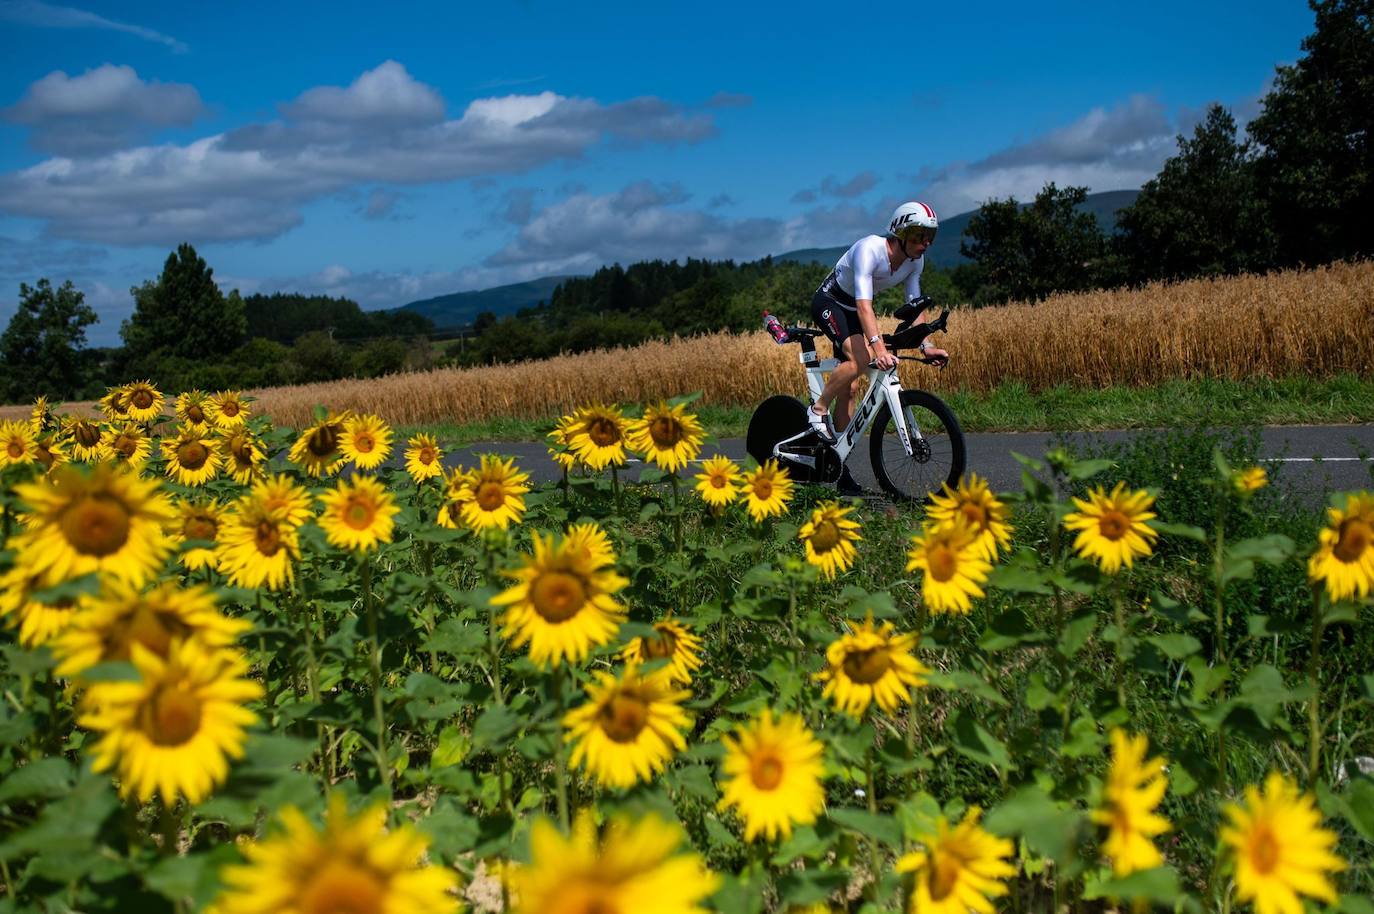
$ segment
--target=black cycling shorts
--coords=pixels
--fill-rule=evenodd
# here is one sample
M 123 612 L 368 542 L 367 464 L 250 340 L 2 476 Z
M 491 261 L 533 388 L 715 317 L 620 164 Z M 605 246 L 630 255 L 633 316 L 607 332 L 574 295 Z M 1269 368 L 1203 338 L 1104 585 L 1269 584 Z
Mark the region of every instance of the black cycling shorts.
M 843 341 L 851 336 L 858 335 L 862 337 L 863 331 L 859 321 L 857 311 L 845 308 L 840 301 L 827 291 L 824 283 L 813 296 L 812 305 L 812 318 L 831 341 L 834 349 L 834 357 L 842 361 L 848 360 L 843 349 Z

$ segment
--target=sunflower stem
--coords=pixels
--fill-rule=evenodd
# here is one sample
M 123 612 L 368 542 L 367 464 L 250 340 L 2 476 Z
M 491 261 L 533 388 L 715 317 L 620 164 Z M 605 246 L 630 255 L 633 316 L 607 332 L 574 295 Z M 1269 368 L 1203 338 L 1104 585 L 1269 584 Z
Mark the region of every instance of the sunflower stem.
M 1224 500 L 1219 498 L 1216 521 L 1216 537 L 1214 548 L 1214 665 L 1219 666 L 1226 664 L 1225 634 L 1224 587 Z M 1228 773 L 1229 765 L 1225 726 L 1219 726 L 1217 732 L 1217 765 L 1222 796 L 1226 794 L 1229 780 Z M 1218 702 L 1224 700 L 1226 687 L 1223 682 L 1217 696 Z
M 1308 776 L 1308 790 L 1315 790 L 1320 772 L 1322 728 L 1319 714 L 1320 690 L 1319 662 L 1323 625 L 1323 613 L 1320 584 L 1315 584 L 1312 588 L 1313 600 L 1311 640 L 1308 668 L 1308 677 L 1311 689 L 1311 695 L 1308 705 L 1309 741 Z
M 178 856 L 179 825 L 172 807 L 164 799 L 159 801 L 160 813 L 160 823 L 162 842 L 161 852 L 163 856 Z
M 432 544 L 426 541 L 421 544 L 421 554 L 422 568 L 426 581 L 426 592 L 423 607 L 423 617 L 427 632 L 431 640 L 436 626 L 432 584 L 433 570 Z M 438 676 L 438 662 L 436 650 L 431 646 L 428 651 L 431 675 Z
M 613 487 L 613 499 L 616 513 L 621 513 L 621 507 L 620 490 L 618 478 L 618 466 L 612 462 L 611 466 Z
M 381 778 L 388 795 L 392 794 L 392 788 L 386 724 L 382 692 L 381 659 L 377 614 L 372 591 L 372 565 L 370 556 L 364 555 L 361 561 L 362 569 L 362 587 L 367 618 L 371 651 L 370 664 L 371 683 L 373 695 L 373 707 L 377 732 L 377 752 Z
M 1117 665 L 1116 674 L 1116 681 L 1118 705 L 1122 710 L 1127 710 L 1127 702 L 1125 684 L 1127 640 L 1126 618 L 1124 610 L 1124 603 L 1121 593 L 1121 584 L 1119 580 L 1113 582 L 1112 593 L 1112 600 L 1117 631 L 1116 652 Z
M 564 834 L 570 833 L 570 818 L 568 796 L 568 777 L 566 748 L 561 729 L 565 710 L 564 665 L 559 664 L 553 675 L 553 686 L 557 711 L 554 736 L 555 748 L 557 810 L 560 824 Z
M 674 541 L 676 551 L 680 553 L 683 547 L 681 506 L 680 501 L 680 481 L 675 470 L 669 475 L 672 481 L 673 495 Z
M 874 756 L 875 751 L 871 742 L 865 753 L 865 768 L 867 787 L 867 801 L 869 813 L 875 817 L 878 813 L 877 784 L 875 774 Z M 871 833 L 866 835 L 869 853 L 869 865 L 871 880 L 869 884 L 871 888 L 869 899 L 876 902 L 880 879 L 879 851 L 876 839 Z

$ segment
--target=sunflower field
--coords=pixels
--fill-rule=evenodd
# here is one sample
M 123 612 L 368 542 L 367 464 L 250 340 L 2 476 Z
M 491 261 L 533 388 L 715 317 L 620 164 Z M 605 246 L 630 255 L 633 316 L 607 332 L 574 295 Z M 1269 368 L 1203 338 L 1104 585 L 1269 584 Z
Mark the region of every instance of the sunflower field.
M 559 420 L 548 441 L 563 481 L 537 488 L 513 459 L 494 454 L 455 468 L 433 436 L 400 437 L 376 415 L 318 409 L 305 429 L 278 428 L 239 392 L 165 394 L 138 381 L 109 391 L 99 419 L 59 415 L 41 400 L 29 420 L 0 421 L 0 692 L 0 911 L 430 914 L 463 910 L 533 914 L 1144 911 L 1374 914 L 1374 493 L 1337 493 L 1323 514 L 1295 507 L 1242 444 L 1182 437 L 1125 455 L 1023 457 L 1022 491 L 998 494 L 974 474 L 923 506 L 835 499 L 829 490 L 794 483 L 776 464 L 744 467 L 713 451 L 686 398 L 631 409 L 590 403 Z

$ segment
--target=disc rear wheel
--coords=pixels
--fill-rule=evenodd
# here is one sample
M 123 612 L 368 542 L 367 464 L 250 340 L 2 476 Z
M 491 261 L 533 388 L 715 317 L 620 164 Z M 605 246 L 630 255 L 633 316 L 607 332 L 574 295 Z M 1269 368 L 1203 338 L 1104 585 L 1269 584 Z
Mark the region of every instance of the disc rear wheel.
M 875 476 L 881 488 L 892 497 L 902 500 L 923 501 L 940 492 L 945 485 L 955 487 L 966 466 L 965 442 L 957 417 L 942 400 L 924 391 L 909 390 L 901 392 L 901 404 L 908 417 L 907 423 L 913 454 L 907 455 L 887 405 L 882 406 L 870 431 L 870 459 Z

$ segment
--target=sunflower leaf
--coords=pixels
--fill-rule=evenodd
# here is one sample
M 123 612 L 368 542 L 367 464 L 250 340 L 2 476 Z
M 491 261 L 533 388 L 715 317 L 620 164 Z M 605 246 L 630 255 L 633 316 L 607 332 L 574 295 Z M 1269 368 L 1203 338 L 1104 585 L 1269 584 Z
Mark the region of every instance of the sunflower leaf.
M 1148 522 L 1148 526 L 1160 533 L 1165 535 L 1183 538 L 1205 543 L 1207 539 L 1206 533 L 1202 528 L 1191 525 L 1165 522 L 1155 519 Z
M 1086 480 L 1115 466 L 1115 461 L 1107 459 L 1085 459 L 1072 461 L 1067 468 L 1068 477 L 1075 480 Z
M 900 847 L 902 839 L 902 827 L 892 815 L 873 813 L 867 810 L 845 807 L 829 809 L 828 816 L 830 820 L 863 836 L 870 836 L 889 847 Z
M 1007 837 L 1019 835 L 1024 837 L 1029 847 L 1034 853 L 1053 859 L 1061 865 L 1066 864 L 1074 854 L 1083 820 L 1082 815 L 1070 808 L 1063 808 L 1039 787 L 1029 786 L 1017 791 L 988 813 L 984 824 L 989 831 Z
M 1111 878 L 1108 873 L 1091 873 L 1086 876 L 1083 897 L 1088 900 L 1095 900 L 1101 898 L 1118 898 L 1149 901 L 1158 904 L 1172 904 L 1182 893 L 1177 872 L 1170 866 L 1161 867 L 1135 872 L 1121 878 Z
M 973 760 L 1004 771 L 1016 768 L 1004 743 L 980 726 L 971 716 L 960 710 L 946 732 L 952 736 L 952 743 L 955 750 Z

